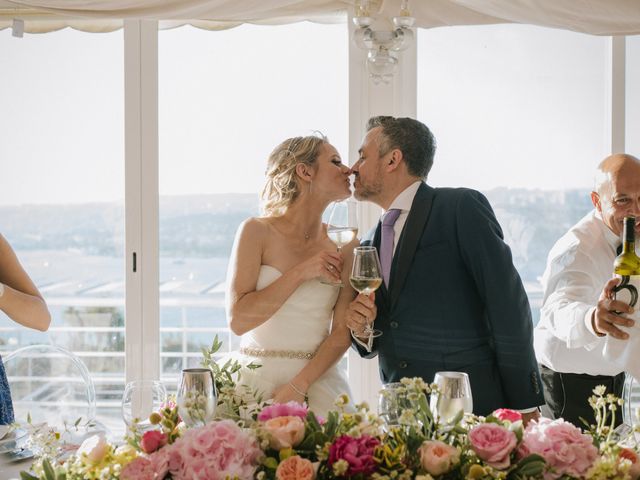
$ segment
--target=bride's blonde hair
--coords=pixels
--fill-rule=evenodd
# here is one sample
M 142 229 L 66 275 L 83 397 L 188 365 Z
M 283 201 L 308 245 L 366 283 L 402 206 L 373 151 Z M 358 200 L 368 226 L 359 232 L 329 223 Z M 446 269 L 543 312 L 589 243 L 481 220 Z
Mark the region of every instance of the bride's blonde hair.
M 262 192 L 262 213 L 266 216 L 281 216 L 291 204 L 300 194 L 301 185 L 297 178 L 296 165 L 303 164 L 313 168 L 318 157 L 321 147 L 329 140 L 323 135 L 319 133 L 311 136 L 289 138 L 281 143 L 273 150 L 268 159 L 266 174 L 267 180 Z

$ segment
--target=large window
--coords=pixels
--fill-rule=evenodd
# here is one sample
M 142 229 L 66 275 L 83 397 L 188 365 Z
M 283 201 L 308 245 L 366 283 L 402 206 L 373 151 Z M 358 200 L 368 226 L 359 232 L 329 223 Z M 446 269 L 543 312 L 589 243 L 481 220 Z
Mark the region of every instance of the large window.
M 27 35 L 22 39 L 12 38 L 10 30 L 0 31 L 0 62 L 3 66 L 0 95 L 4 115 L 0 115 L 0 129 L 3 133 L 0 149 L 0 231 L 12 245 L 25 268 L 44 296 L 52 314 L 50 332 L 40 333 L 18 325 L 0 313 L 0 352 L 3 356 L 21 347 L 39 343 L 51 343 L 72 351 L 84 361 L 95 383 L 98 418 L 108 424 L 120 422 L 120 401 L 124 379 L 124 260 L 123 55 L 122 31 L 109 34 L 87 34 L 68 29 L 45 35 Z M 36 392 L 40 400 L 55 399 L 55 377 L 51 390 Z
M 435 163 L 428 182 L 435 186 L 464 186 L 482 190 L 492 203 L 514 256 L 514 261 L 529 293 L 535 323 L 539 317 L 541 294 L 539 279 L 544 270 L 547 254 L 555 241 L 591 208 L 589 196 L 594 169 L 606 154 L 605 137 L 605 77 L 607 38 L 524 25 L 495 25 L 491 26 L 442 28 L 420 31 L 418 42 L 418 117 L 433 129 L 438 145 Z
M 210 346 L 215 334 L 223 341 L 223 355 L 238 346 L 239 339 L 228 330 L 224 307 L 227 264 L 236 229 L 243 220 L 259 213 L 259 193 L 263 184 L 267 158 L 272 149 L 287 137 L 309 135 L 316 129 L 327 135 L 346 160 L 348 101 L 346 26 L 303 23 L 286 26 L 262 27 L 248 25 L 225 31 L 213 32 L 186 27 L 159 32 L 160 122 L 160 330 L 162 378 L 170 389 L 174 389 L 181 369 L 200 364 L 202 348 Z

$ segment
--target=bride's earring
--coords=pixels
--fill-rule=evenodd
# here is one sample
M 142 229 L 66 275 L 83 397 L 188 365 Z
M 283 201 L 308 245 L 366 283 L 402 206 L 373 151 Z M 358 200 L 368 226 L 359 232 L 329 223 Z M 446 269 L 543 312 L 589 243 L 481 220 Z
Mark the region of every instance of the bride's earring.
M 309 193 L 311 196 L 312 192 L 312 180 L 310 180 L 309 185 Z

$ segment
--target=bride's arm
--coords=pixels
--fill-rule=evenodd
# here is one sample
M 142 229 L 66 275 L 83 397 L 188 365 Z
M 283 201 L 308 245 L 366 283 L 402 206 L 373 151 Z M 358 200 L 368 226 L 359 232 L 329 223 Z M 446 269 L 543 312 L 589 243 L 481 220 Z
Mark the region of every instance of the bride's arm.
M 274 401 L 281 402 L 292 400 L 302 401 L 303 397 L 300 392 L 305 393 L 313 383 L 331 367 L 339 361 L 351 345 L 351 335 L 345 320 L 345 314 L 348 306 L 355 297 L 356 293 L 350 284 L 349 280 L 353 258 L 353 249 L 360 243 L 355 239 L 342 249 L 345 258 L 342 273 L 342 287 L 334 309 L 331 331 L 327 338 L 321 343 L 314 357 L 292 380 L 290 384 L 279 387 L 275 392 Z
M 310 259 L 284 272 L 278 279 L 262 290 L 257 291 L 256 287 L 262 261 L 262 256 L 267 238 L 268 226 L 258 219 L 252 217 L 240 226 L 234 243 L 227 276 L 228 282 L 228 289 L 226 293 L 226 308 L 230 329 L 237 335 L 241 335 L 259 326 L 271 317 L 297 288 L 304 281 L 321 276 L 333 281 L 327 268 L 330 264 L 339 270 L 341 263 L 340 256 L 332 252 L 320 252 Z

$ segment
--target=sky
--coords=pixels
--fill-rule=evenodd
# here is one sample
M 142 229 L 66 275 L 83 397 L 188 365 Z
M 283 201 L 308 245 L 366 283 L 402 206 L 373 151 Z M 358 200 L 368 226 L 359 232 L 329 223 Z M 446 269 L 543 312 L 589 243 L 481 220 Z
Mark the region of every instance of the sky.
M 432 129 L 439 145 L 434 168 L 429 180 L 432 184 L 490 189 L 499 186 L 550 189 L 590 187 L 593 167 L 606 155 L 604 136 L 606 38 L 531 26 L 500 25 L 475 27 L 450 27 L 418 31 L 418 118 Z M 206 194 L 235 192 L 254 193 L 261 190 L 267 155 L 282 139 L 318 130 L 326 134 L 347 162 L 357 154 L 348 150 L 348 85 L 346 25 L 299 24 L 273 27 L 246 26 L 224 31 L 205 31 L 187 27 L 159 32 L 160 195 Z M 124 193 L 123 31 L 95 35 L 67 30 L 15 39 L 9 30 L 0 31 L 0 106 L 0 168 L 0 205 L 35 203 L 77 203 L 122 200 Z M 628 43 L 628 152 L 640 154 L 640 61 L 640 38 L 632 37 Z

